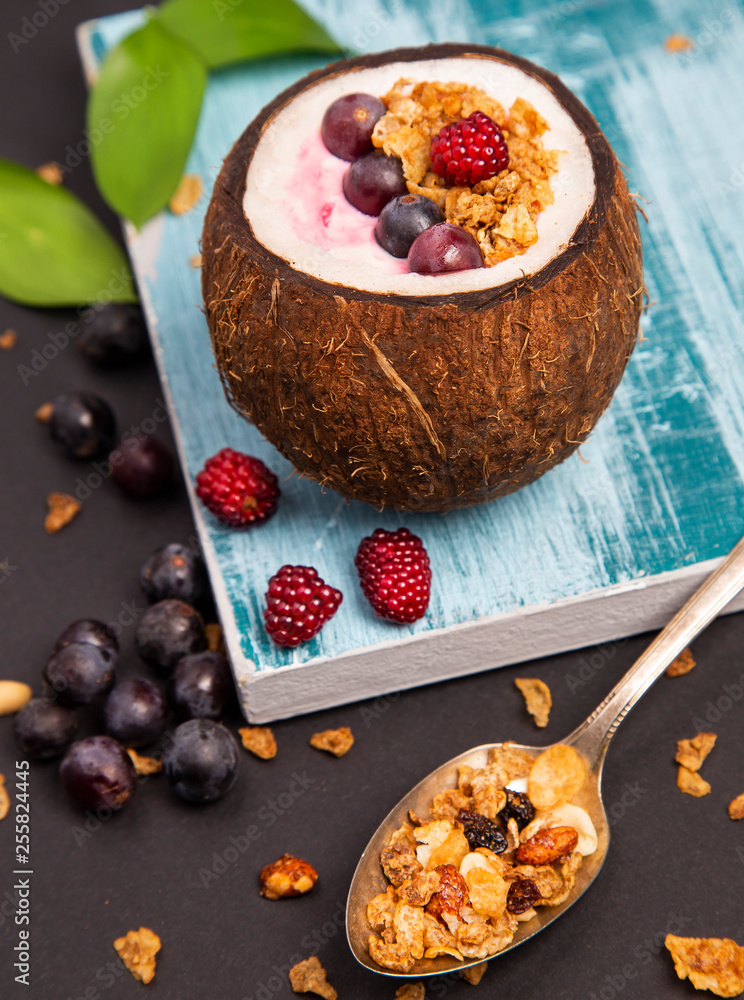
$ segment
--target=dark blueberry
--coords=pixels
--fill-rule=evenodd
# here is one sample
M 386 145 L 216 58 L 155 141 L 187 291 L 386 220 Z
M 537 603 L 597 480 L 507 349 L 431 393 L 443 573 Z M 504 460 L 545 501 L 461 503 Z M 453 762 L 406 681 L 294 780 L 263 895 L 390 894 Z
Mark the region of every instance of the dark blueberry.
M 169 447 L 151 435 L 137 434 L 127 436 L 116 450 L 109 455 L 112 478 L 123 492 L 130 496 L 138 498 L 147 498 L 161 493 L 172 484 L 174 469 L 173 455 Z
M 374 216 L 378 215 L 384 206 L 393 198 L 407 193 L 407 188 L 400 159 L 376 152 L 372 152 L 364 155 L 350 165 L 343 178 L 343 190 L 347 199 L 352 205 L 365 214 Z
M 72 642 L 52 654 L 42 671 L 42 676 L 47 687 L 55 692 L 57 701 L 63 705 L 79 705 L 91 703 L 97 696 L 107 693 L 113 685 L 115 678 L 115 666 L 113 658 L 107 650 L 89 643 Z
M 515 820 L 520 831 L 530 823 L 534 817 L 535 810 L 526 793 L 517 792 L 506 788 L 507 802 L 499 814 L 505 822 L 512 818 Z
M 92 459 L 105 454 L 112 448 L 115 438 L 115 420 L 113 412 L 106 402 L 93 394 L 82 392 L 72 392 L 59 395 L 49 405 L 50 409 L 43 407 L 37 413 L 40 419 L 46 422 L 52 438 L 63 446 L 68 456 L 80 459 Z
M 15 736 L 17 744 L 23 753 L 34 759 L 49 759 L 60 755 L 72 741 L 78 728 L 78 718 L 74 710 L 42 698 L 32 698 L 17 714 L 15 720 Z
M 233 681 L 228 661 L 221 653 L 210 651 L 184 656 L 176 666 L 168 682 L 168 697 L 172 706 L 181 718 L 203 718 L 220 719 L 233 693 Z
M 91 644 L 106 650 L 110 655 L 114 663 L 118 662 L 119 648 L 118 641 L 105 623 L 92 619 L 81 619 L 72 623 L 64 629 L 55 642 L 54 652 L 59 651 L 62 647 L 74 642 L 79 642 Z
M 208 593 L 208 580 L 205 565 L 202 557 L 185 546 L 178 543 L 171 543 L 155 550 L 142 568 L 140 574 L 140 583 L 148 600 L 154 602 L 169 598 L 182 600 L 190 604 L 198 604 Z
M 110 692 L 103 708 L 105 732 L 126 747 L 138 748 L 154 742 L 162 733 L 165 727 L 168 711 L 167 700 L 163 691 L 151 681 L 137 678 L 120 681 Z
M 238 752 L 235 740 L 227 729 L 214 721 L 206 719 L 194 719 L 183 723 L 176 728 L 166 748 L 163 759 L 164 773 L 178 795 L 190 802 L 201 803 L 212 801 L 221 797 L 232 787 L 237 777 Z
M 110 303 L 87 310 L 81 323 L 81 332 L 77 340 L 77 345 L 82 354 L 91 362 L 102 367 L 114 367 L 126 364 L 141 357 L 146 353 L 148 345 L 148 336 L 142 309 L 138 305 Z
M 183 656 L 205 650 L 207 643 L 203 620 L 198 611 L 188 604 L 174 599 L 169 599 L 157 603 L 148 608 L 137 623 L 135 634 L 135 648 L 142 659 L 149 664 L 166 672 L 170 671 Z
M 444 213 L 433 200 L 420 195 L 406 194 L 392 199 L 381 211 L 375 229 L 375 235 L 378 243 L 393 256 L 400 258 L 406 257 L 414 241 L 425 229 L 445 221 Z
M 324 143 L 330 152 L 343 160 L 354 161 L 363 154 L 373 149 L 372 134 L 375 124 L 388 111 L 385 105 L 377 96 L 361 93 L 355 93 L 343 96 L 332 103 L 325 112 L 321 126 L 321 135 Z
M 408 254 L 408 271 L 431 275 L 461 271 L 485 266 L 478 241 L 466 230 L 452 223 L 444 222 L 424 230 L 414 241 Z
M 532 906 L 542 898 L 535 882 L 530 879 L 516 879 L 510 886 L 507 897 L 507 901 L 506 908 L 508 912 L 516 915 L 524 913 Z
M 62 786 L 69 796 L 83 809 L 96 810 L 104 808 L 115 811 L 121 808 L 134 793 L 136 786 L 136 773 L 130 757 L 120 744 L 108 736 L 92 736 L 77 741 L 69 747 L 60 765 L 60 775 Z
M 464 832 L 470 846 L 471 851 L 475 851 L 479 847 L 487 848 L 496 853 L 500 853 L 506 849 L 508 845 L 507 839 L 498 827 L 486 817 L 476 812 L 464 810 L 460 810 L 457 818 L 463 824 Z

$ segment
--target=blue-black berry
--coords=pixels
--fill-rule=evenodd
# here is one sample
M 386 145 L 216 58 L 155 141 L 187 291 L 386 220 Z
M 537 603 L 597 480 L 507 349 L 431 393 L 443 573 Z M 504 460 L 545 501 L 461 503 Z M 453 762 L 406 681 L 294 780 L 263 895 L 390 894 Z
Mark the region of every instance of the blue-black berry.
M 164 773 L 178 795 L 189 802 L 206 803 L 222 797 L 233 785 L 237 776 L 238 752 L 235 740 L 227 729 L 214 721 L 206 719 L 194 719 L 183 723 L 176 728 L 164 754 Z
M 407 257 L 410 248 L 417 236 L 429 227 L 445 221 L 445 216 L 437 204 L 431 199 L 420 195 L 406 194 L 394 198 L 384 206 L 379 216 L 375 229 L 375 235 L 378 243 L 388 252 L 398 258 Z
M 152 602 L 168 599 L 177 599 L 193 605 L 202 602 L 208 591 L 208 580 L 204 562 L 200 556 L 185 546 L 178 543 L 172 543 L 155 550 L 142 567 L 140 574 L 140 582 L 147 599 Z

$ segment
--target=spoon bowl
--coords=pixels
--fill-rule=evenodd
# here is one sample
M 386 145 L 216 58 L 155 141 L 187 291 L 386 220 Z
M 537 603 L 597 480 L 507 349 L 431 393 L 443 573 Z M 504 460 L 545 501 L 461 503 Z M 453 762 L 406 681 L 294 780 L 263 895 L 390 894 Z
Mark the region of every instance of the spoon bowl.
M 495 958 L 530 939 L 573 905 L 595 880 L 606 858 L 610 837 L 609 823 L 602 799 L 601 778 L 606 751 L 619 725 L 636 702 L 653 682 L 705 626 L 722 610 L 744 585 L 744 542 L 743 538 L 715 571 L 691 597 L 591 715 L 560 744 L 571 746 L 581 754 L 586 764 L 586 778 L 583 788 L 571 801 L 588 812 L 596 829 L 598 840 L 596 851 L 585 857 L 568 898 L 557 907 L 541 906 L 533 919 L 519 923 L 510 945 L 488 958 Z M 366 917 L 367 905 L 374 896 L 385 892 L 389 883 L 380 864 L 380 856 L 392 834 L 409 820 L 409 812 L 428 817 L 432 800 L 438 792 L 457 787 L 459 769 L 466 765 L 479 769 L 486 766 L 489 750 L 503 744 L 495 743 L 472 748 L 445 763 L 422 780 L 394 807 L 375 832 L 364 851 L 354 874 L 347 902 L 346 919 L 347 937 L 353 954 L 362 965 L 379 974 L 400 978 L 405 976 L 418 978 L 462 970 L 485 960 L 481 958 L 460 961 L 448 956 L 418 960 L 408 973 L 387 969 L 377 964 L 369 955 L 368 940 L 372 930 Z M 509 743 L 512 748 L 526 751 L 537 758 L 548 746 L 534 747 Z

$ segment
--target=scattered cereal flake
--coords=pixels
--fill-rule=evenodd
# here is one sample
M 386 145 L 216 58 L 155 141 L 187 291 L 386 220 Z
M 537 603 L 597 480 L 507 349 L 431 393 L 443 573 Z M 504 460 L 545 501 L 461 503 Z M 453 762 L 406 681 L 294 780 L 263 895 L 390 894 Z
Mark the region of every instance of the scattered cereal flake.
M 225 648 L 224 637 L 222 628 L 219 623 L 210 623 L 205 626 L 205 632 L 207 640 L 207 647 L 209 651 L 225 653 Z
M 681 764 L 678 770 L 677 785 L 680 790 L 695 797 L 701 797 L 710 793 L 711 789 L 710 784 L 706 781 L 696 772 L 690 770 Z
M 400 885 L 422 870 L 423 866 L 411 845 L 401 839 L 381 852 L 381 864 L 387 878 L 395 887 Z
M 4 819 L 8 814 L 10 807 L 10 800 L 5 784 L 4 775 L 0 774 L 0 820 Z
M 403 947 L 415 959 L 421 959 L 424 954 L 424 911 L 422 907 L 413 905 L 401 900 L 397 904 L 393 920 L 393 927 L 395 934 L 395 943 Z
M 138 931 L 131 930 L 123 937 L 116 939 L 113 945 L 127 968 L 135 978 L 146 984 L 152 980 L 155 974 L 155 955 L 160 950 L 161 944 L 160 938 L 151 929 L 141 926 Z
M 728 807 L 729 816 L 733 820 L 737 820 L 744 819 L 744 792 L 731 801 Z
M 38 407 L 34 414 L 36 420 L 44 424 L 48 423 L 52 415 L 54 407 L 50 401 Z
M 239 729 L 243 747 L 261 759 L 271 759 L 275 757 L 277 752 L 277 743 L 270 727 L 248 726 Z
M 692 739 L 684 739 L 677 742 L 677 750 L 675 761 L 691 771 L 698 771 L 715 744 L 717 738 L 716 734 L 700 732 Z
M 395 992 L 395 1000 L 425 1000 L 425 987 L 423 982 L 405 984 Z
M 372 929 L 384 934 L 392 925 L 397 903 L 395 897 L 395 889 L 391 884 L 385 893 L 378 894 L 369 903 L 367 907 L 367 918 Z
M 309 741 L 311 746 L 317 749 L 327 751 L 338 757 L 345 755 L 351 748 L 354 742 L 354 738 L 349 727 L 341 727 L 335 730 L 331 729 L 314 734 Z
M 672 662 L 667 668 L 665 672 L 667 676 L 674 677 L 683 675 L 690 672 L 696 666 L 696 662 L 689 647 L 681 652 Z
M 312 992 L 328 1000 L 337 1000 L 337 991 L 327 982 L 327 974 L 316 955 L 295 965 L 289 972 L 289 979 L 294 993 L 301 993 Z
M 173 214 L 180 215 L 189 212 L 198 202 L 202 194 L 202 183 L 199 176 L 184 174 L 175 192 L 169 202 L 169 208 Z
M 552 697 L 548 685 L 536 678 L 515 678 L 515 684 L 525 699 L 527 710 L 533 717 L 537 726 L 543 728 L 547 726 L 549 718 L 549 713 L 552 706 Z
M 580 755 L 574 748 L 564 745 L 557 745 L 547 749 L 537 758 L 530 771 L 528 779 L 528 797 L 536 809 L 549 809 L 561 802 L 570 802 L 582 787 L 585 779 L 585 765 Z
M 447 820 L 453 823 L 461 809 L 469 810 L 470 806 L 470 798 L 457 789 L 448 789 L 434 796 L 430 811 L 433 818 Z
M 460 976 L 473 985 L 478 985 L 484 974 L 487 968 L 487 962 L 482 962 L 475 965 L 472 965 L 460 971 Z
M 694 47 L 694 42 L 688 37 L 679 33 L 675 33 L 665 38 L 664 47 L 667 52 L 674 53 L 692 50 Z
M 201 253 L 197 253 L 189 257 L 189 263 L 191 267 L 197 269 L 202 267 L 203 259 Z
M 163 772 L 163 767 L 162 759 L 139 755 L 134 749 L 127 749 L 127 752 L 134 766 L 137 775 L 149 775 Z
M 432 849 L 428 854 L 428 860 L 424 864 L 426 869 L 434 869 L 442 865 L 452 865 L 458 869 L 463 859 L 470 851 L 470 847 L 464 832 L 458 829 L 453 831 L 442 843 Z M 418 852 L 419 860 L 422 860 Z
M 81 510 L 81 504 L 71 496 L 61 493 L 52 492 L 47 496 L 48 512 L 44 524 L 45 530 L 50 534 L 56 533 L 73 520 Z
M 55 186 L 62 185 L 64 178 L 64 174 L 58 163 L 51 161 L 36 168 L 36 174 L 48 183 Z
M 705 938 L 685 938 L 667 935 L 665 945 L 673 957 L 676 973 L 680 979 L 689 978 L 695 989 L 706 989 L 721 997 L 735 997 L 744 992 L 744 949 L 731 939 Z
M 506 772 L 509 781 L 523 777 L 527 777 L 531 768 L 535 761 L 534 757 L 526 751 L 516 748 L 512 743 L 508 742 L 490 748 L 488 755 L 488 764 L 497 767 Z
M 0 350 L 9 351 L 13 349 L 17 344 L 18 336 L 17 332 L 13 329 L 8 328 L 0 337 Z
M 491 918 L 500 917 L 506 907 L 509 884 L 500 875 L 492 873 L 481 867 L 471 868 L 466 877 L 466 880 L 471 904 L 476 913 L 482 914 Z
M 415 960 L 406 947 L 398 943 L 387 943 L 375 935 L 371 935 L 368 941 L 368 949 L 372 958 L 377 964 L 395 971 L 407 972 L 411 970 Z

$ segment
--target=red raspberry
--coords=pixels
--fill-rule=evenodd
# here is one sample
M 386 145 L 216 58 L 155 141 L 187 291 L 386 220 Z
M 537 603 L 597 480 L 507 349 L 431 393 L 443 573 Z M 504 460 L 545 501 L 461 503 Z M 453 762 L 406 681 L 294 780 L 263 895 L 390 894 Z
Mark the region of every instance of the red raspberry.
M 360 543 L 355 559 L 363 591 L 378 616 L 400 623 L 411 623 L 423 616 L 428 606 L 430 595 L 431 572 L 428 555 L 420 539 L 403 526 L 393 533 L 379 528 Z
M 432 137 L 430 154 L 432 169 L 450 185 L 459 186 L 472 186 L 495 175 L 509 166 L 509 152 L 501 128 L 489 117 L 478 110 L 466 118 L 442 128 L 436 137 Z
M 267 607 L 264 613 L 266 631 L 277 645 L 293 647 L 312 638 L 335 613 L 342 600 L 341 592 L 325 584 L 313 567 L 285 565 L 270 579 L 266 596 Z
M 196 492 L 207 508 L 222 522 L 234 527 L 244 527 L 263 522 L 274 514 L 280 494 L 277 478 L 260 460 L 225 447 L 206 462 L 204 468 L 196 475 Z

